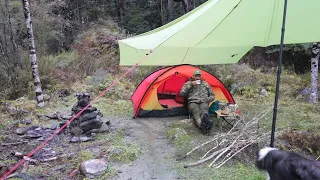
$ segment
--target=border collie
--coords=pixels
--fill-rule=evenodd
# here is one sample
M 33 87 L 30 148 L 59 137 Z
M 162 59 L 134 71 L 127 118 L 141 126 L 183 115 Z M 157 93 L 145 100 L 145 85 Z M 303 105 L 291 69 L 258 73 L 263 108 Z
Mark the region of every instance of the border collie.
M 258 153 L 258 158 L 256 161 L 256 167 L 260 170 L 264 170 L 267 174 L 267 180 L 320 180 L 320 161 L 314 160 L 294 152 L 287 152 L 271 147 L 267 147 L 262 149 Z

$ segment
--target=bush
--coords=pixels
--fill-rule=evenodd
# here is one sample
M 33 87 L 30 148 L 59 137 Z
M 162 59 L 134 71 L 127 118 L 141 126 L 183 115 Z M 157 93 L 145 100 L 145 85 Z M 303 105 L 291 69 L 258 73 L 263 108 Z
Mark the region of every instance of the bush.
M 294 150 L 295 149 L 301 149 L 306 152 L 307 152 L 312 155 L 319 156 L 320 154 L 320 135 L 304 131 L 300 131 L 288 130 L 279 137 L 281 139 L 288 143 L 290 149 Z

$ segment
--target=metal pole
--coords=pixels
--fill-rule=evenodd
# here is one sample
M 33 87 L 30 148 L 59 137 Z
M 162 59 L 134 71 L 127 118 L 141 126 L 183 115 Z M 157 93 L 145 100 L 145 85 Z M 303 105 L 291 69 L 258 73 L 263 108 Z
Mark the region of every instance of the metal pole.
M 286 16 L 287 4 L 287 0 L 284 0 L 284 8 L 283 19 L 282 30 L 280 48 L 280 54 L 278 63 L 277 78 L 276 87 L 276 91 L 274 105 L 273 118 L 272 125 L 271 138 L 270 147 L 274 147 L 274 141 L 276 122 L 277 114 L 277 110 L 279 91 L 280 79 L 282 62 L 283 50 L 284 37 L 285 29 Z

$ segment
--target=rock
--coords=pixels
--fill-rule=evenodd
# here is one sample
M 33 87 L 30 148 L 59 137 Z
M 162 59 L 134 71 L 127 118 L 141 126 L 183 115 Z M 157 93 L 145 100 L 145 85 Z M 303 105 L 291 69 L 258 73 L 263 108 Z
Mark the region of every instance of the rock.
M 42 135 L 38 134 L 31 134 L 27 135 L 21 136 L 21 138 L 31 139 L 35 138 L 39 138 L 42 137 Z M 39 139 L 37 140 L 40 141 Z
M 57 129 L 58 125 L 58 123 L 52 123 L 51 126 L 51 130 L 53 130 Z
M 39 133 L 35 130 L 30 130 L 26 133 L 28 134 L 24 137 L 27 138 L 37 138 L 42 137 L 42 134 Z
M 91 137 L 81 136 L 83 137 L 73 137 L 70 142 L 74 142 L 73 143 L 77 142 L 81 142 L 94 141 L 95 139 Z
M 24 127 L 16 129 L 16 134 L 19 135 L 23 135 L 28 132 L 28 131 L 39 127 L 40 126 L 32 126 L 28 127 Z
M 29 129 L 26 127 L 22 127 L 24 128 L 20 128 L 16 129 L 16 134 L 18 135 L 22 135 L 26 133 Z
M 52 148 L 42 148 L 43 150 L 48 151 L 52 150 Z
M 35 128 L 37 129 L 33 129 L 36 131 L 41 131 L 42 128 L 40 127 Z
M 236 93 L 238 89 L 238 85 L 234 84 L 231 84 L 230 94 L 231 92 L 231 94 L 235 94 Z
M 32 123 L 32 119 L 29 118 L 29 119 L 22 120 L 20 123 L 22 124 L 29 125 Z
M 90 107 L 83 111 L 83 114 L 90 113 L 98 110 L 97 109 L 96 107 L 91 107 L 93 106 Z M 83 108 L 76 105 L 72 108 L 72 111 L 76 113 L 80 112 Z
M 80 116 L 79 118 L 80 122 L 82 122 L 90 120 L 97 117 L 99 113 L 98 111 L 93 111 L 95 112 L 88 113 Z
M 51 98 L 51 96 L 47 94 L 43 94 L 43 100 L 45 101 L 49 101 Z
M 97 129 L 93 129 L 89 131 L 91 134 L 96 133 L 108 133 L 110 130 L 109 125 L 107 123 L 103 123 L 100 128 Z
M 66 120 L 70 120 L 72 117 L 73 116 L 65 115 L 61 117 L 61 119 Z
M 311 88 L 305 88 L 303 89 L 298 93 L 302 95 L 307 95 L 311 94 L 312 91 Z
M 100 117 L 98 115 L 96 118 L 86 121 L 80 124 L 80 128 L 84 131 L 85 131 L 85 132 L 93 129 L 97 129 L 101 128 L 102 124 L 104 124 L 100 121 Z
M 53 120 L 51 121 L 47 124 L 43 126 L 44 129 L 48 129 L 55 130 L 58 126 L 60 123 L 60 122 Z
M 104 124 L 110 125 L 111 124 L 109 119 L 105 118 L 101 118 L 101 122 L 106 123 Z M 102 116 L 101 115 L 101 117 L 102 117 Z
M 108 166 L 106 162 L 106 160 L 102 159 L 92 159 L 81 163 L 79 168 L 81 173 L 85 175 L 87 177 L 91 179 L 100 176 L 105 173 L 105 172 L 108 168 Z
M 81 107 L 86 107 L 90 102 L 89 98 L 83 98 L 78 101 L 78 105 Z
M 268 93 L 266 89 L 263 87 L 262 87 L 260 91 L 260 95 L 265 96 L 263 97 L 268 97 Z
M 41 137 L 36 140 L 38 141 L 44 141 L 46 139 L 43 137 Z

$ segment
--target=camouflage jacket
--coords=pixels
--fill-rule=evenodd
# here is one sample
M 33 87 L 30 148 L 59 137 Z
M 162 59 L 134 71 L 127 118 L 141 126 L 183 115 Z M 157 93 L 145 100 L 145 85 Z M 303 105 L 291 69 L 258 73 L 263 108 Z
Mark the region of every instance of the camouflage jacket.
M 201 84 L 194 85 L 193 86 L 191 81 L 185 83 L 182 88 L 180 92 L 180 95 L 188 98 L 188 103 L 194 102 L 197 103 L 207 102 L 208 103 L 213 101 L 215 97 L 215 95 L 211 87 L 206 81 L 202 80 L 201 79 Z

